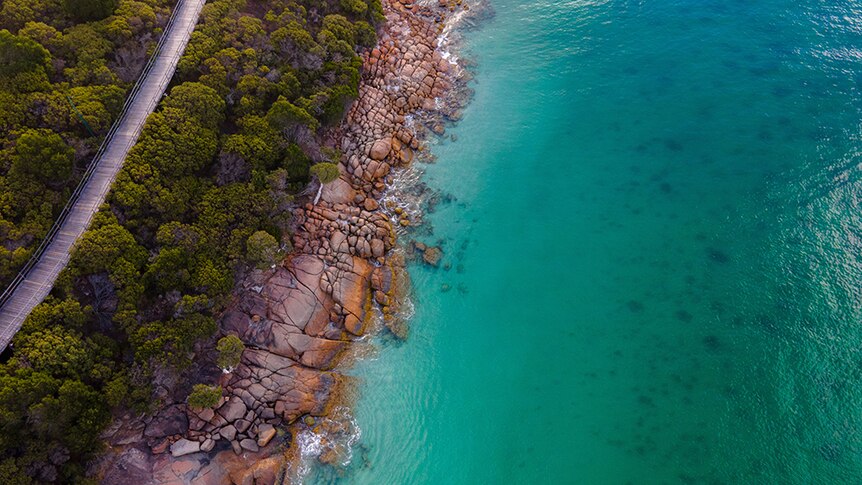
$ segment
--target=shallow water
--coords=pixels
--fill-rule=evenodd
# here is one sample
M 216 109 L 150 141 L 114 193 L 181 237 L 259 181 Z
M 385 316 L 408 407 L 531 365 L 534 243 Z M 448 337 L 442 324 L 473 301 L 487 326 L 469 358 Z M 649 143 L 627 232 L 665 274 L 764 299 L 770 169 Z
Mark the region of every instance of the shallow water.
M 355 417 L 362 434 L 347 470 L 315 468 L 305 482 L 376 484 L 429 483 L 852 483 L 862 482 L 862 296 L 858 287 L 862 276 L 862 142 L 860 136 L 862 61 L 862 3 L 764 0 L 538 1 L 492 0 L 496 16 L 468 35 L 468 53 L 478 61 L 474 100 L 453 132 L 459 139 L 436 144 L 437 164 L 425 166 L 427 185 L 456 199 L 438 204 L 428 217 L 434 234 L 419 236 L 425 243 L 442 243 L 450 270 L 411 266 L 416 311 L 407 343 L 380 338 L 380 353 L 352 371 L 363 380 Z

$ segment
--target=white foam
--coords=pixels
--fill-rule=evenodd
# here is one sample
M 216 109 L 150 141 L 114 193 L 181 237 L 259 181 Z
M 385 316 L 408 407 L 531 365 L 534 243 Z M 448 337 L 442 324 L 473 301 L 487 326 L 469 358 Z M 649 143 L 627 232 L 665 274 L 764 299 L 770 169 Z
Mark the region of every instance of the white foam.
M 300 452 L 300 458 L 298 464 L 298 470 L 296 470 L 296 476 L 301 484 L 310 471 L 313 461 L 319 457 L 323 450 L 322 441 L 322 435 L 316 433 L 309 429 L 304 429 L 295 436 L 295 440 Z
M 345 468 L 352 462 L 354 448 L 361 438 L 361 429 L 349 409 L 345 407 L 339 407 L 332 410 L 331 418 L 320 418 L 322 426 L 313 428 L 305 427 L 295 435 L 295 442 L 300 454 L 298 466 L 295 475 L 297 482 L 301 484 L 311 471 L 313 465 L 324 452 L 337 448 L 344 451 L 339 462 L 332 464 L 338 468 Z M 346 432 L 328 433 L 315 432 L 315 429 L 337 429 L 346 430 Z M 337 421 L 343 421 L 350 424 L 337 425 Z
M 362 431 L 350 410 L 342 407 L 333 410 L 330 418 L 321 418 L 325 421 L 346 420 L 351 424 L 339 427 L 350 432 L 328 435 L 314 431 L 314 429 L 330 428 L 326 426 L 311 428 L 305 427 L 295 435 L 295 441 L 300 453 L 298 469 L 294 475 L 299 483 L 303 482 L 322 453 L 337 446 L 343 446 L 344 451 L 339 462 L 333 465 L 343 468 L 349 466 L 353 460 L 354 448 L 361 439 Z M 420 220 L 422 215 L 421 204 L 424 197 L 411 195 L 407 191 L 420 183 L 423 172 L 415 163 L 394 172 L 390 181 L 381 198 L 381 208 L 391 219 L 399 237 L 407 230 L 398 223 L 400 218 L 394 210 L 397 206 L 412 221 Z M 455 71 L 456 78 L 461 76 L 463 70 L 459 63 L 459 57 L 453 52 L 458 50 L 460 41 L 456 28 L 472 13 L 467 10 L 460 10 L 450 18 L 437 41 L 437 48 L 442 58 L 448 62 Z M 415 304 L 409 296 L 398 304 L 396 318 L 410 320 L 415 314 Z M 405 118 L 404 126 L 412 131 L 417 121 L 415 114 L 407 114 Z M 385 90 L 400 91 L 401 87 L 396 85 L 386 85 Z M 444 99 L 436 98 L 435 103 L 438 109 L 443 107 Z M 434 4 L 437 0 L 419 0 L 419 4 Z M 370 334 L 358 339 L 364 341 L 370 338 Z M 382 313 L 374 317 L 382 319 Z

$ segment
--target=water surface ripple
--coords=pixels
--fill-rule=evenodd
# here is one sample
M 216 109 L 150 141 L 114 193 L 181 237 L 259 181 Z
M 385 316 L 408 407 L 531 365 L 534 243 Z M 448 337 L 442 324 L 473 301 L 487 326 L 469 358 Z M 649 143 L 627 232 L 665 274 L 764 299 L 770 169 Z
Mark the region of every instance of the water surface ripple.
M 533 1 L 491 0 L 497 15 L 468 36 L 468 53 L 478 61 L 474 100 L 453 132 L 459 140 L 442 140 L 433 148 L 439 161 L 426 167 L 425 181 L 435 190 L 454 197 L 428 216 L 434 235 L 420 237 L 425 243 L 442 243 L 449 270 L 412 266 L 415 312 L 410 339 L 404 344 L 381 338 L 379 356 L 359 364 L 353 372 L 364 380 L 356 413 L 362 436 L 351 467 L 340 471 L 318 468 L 308 483 L 409 484 L 596 483 L 862 483 L 862 207 L 862 116 L 862 3 L 854 1 L 726 0 Z

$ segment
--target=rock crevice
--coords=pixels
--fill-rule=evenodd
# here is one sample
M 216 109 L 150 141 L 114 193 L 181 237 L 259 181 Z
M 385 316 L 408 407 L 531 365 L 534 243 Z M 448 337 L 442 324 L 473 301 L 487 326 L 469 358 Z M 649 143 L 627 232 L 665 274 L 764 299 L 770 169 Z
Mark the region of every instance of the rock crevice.
M 245 279 L 220 321 L 222 333 L 236 335 L 247 345 L 239 364 L 231 373 L 222 375 L 223 397 L 213 410 L 194 410 L 183 406 L 164 416 L 155 435 L 146 428 L 154 453 L 163 453 L 154 466 L 155 482 L 188 481 L 170 470 L 203 452 L 217 453 L 212 459 L 198 461 L 198 471 L 191 474 L 183 464 L 184 477 L 195 476 L 195 483 L 246 483 L 250 473 L 275 476 L 261 471 L 265 448 L 278 440 L 279 430 L 305 416 L 307 421 L 326 414 L 337 398 L 343 378 L 336 365 L 354 340 L 364 336 L 375 305 L 386 319 L 391 317 L 396 275 L 390 255 L 397 238 L 392 221 L 380 203 L 393 170 L 410 162 L 421 147 L 421 137 L 411 119 L 442 110 L 440 100 L 454 84 L 452 66 L 436 48 L 446 17 L 457 7 L 443 0 L 422 7 L 410 0 L 383 0 L 387 23 L 376 48 L 363 54 L 363 68 L 358 97 L 347 112 L 345 121 L 329 135 L 343 154 L 339 164 L 340 178 L 323 187 L 318 203 L 307 203 L 294 210 L 293 252 L 280 267 L 265 271 L 257 270 Z M 259 463 L 240 474 L 233 453 Z M 403 327 L 388 327 L 403 337 Z

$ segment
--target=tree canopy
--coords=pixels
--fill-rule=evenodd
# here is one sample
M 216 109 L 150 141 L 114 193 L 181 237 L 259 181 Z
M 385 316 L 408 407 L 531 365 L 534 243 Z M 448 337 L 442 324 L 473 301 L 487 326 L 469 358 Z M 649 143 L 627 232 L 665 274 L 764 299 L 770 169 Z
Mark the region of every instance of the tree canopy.
M 74 150 L 66 144 L 60 136 L 48 130 L 28 130 L 21 134 L 16 141 L 10 173 L 16 175 L 31 176 L 42 182 L 50 184 L 58 184 L 66 181 L 71 177 L 74 160 Z
M 3 29 L 0 33 L 0 77 L 10 77 L 19 74 L 47 68 L 50 57 L 48 50 L 36 41 L 26 37 L 13 35 L 9 30 Z
M 66 12 L 78 21 L 85 21 L 100 20 L 105 18 L 112 14 L 117 7 L 117 0 L 63 0 L 63 4 Z
M 171 0 L 124 0 L 119 7 L 111 0 L 7 0 L 0 4 L 0 161 L 0 284 L 7 284 L 24 263 L 49 229 L 88 166 L 103 137 L 119 114 L 132 81 L 140 74 L 150 48 L 168 17 Z
M 275 264 L 289 243 L 293 200 L 315 176 L 324 184 L 338 177 L 337 165 L 321 162 L 320 129 L 341 119 L 348 103 L 357 96 L 361 61 L 358 51 L 375 43 L 374 25 L 383 17 L 379 0 L 268 0 L 264 2 L 213 0 L 204 5 L 200 21 L 178 66 L 175 85 L 152 114 L 118 175 L 107 200 L 77 244 L 50 297 L 32 312 L 15 338 L 11 358 L 0 366 L 0 483 L 80 483 L 87 463 L 100 446 L 99 434 L 115 410 L 151 411 L 164 396 L 151 387 L 156 376 L 172 376 L 171 398 L 196 407 L 212 407 L 221 397 L 221 388 L 200 382 L 188 395 L 187 376 L 205 369 L 237 367 L 245 345 L 234 335 L 218 339 L 217 318 L 229 304 L 233 286 L 254 268 Z M 169 13 L 170 0 L 4 0 L 0 6 L 0 46 L 0 280 L 9 281 L 48 230 L 116 117 Z M 96 133 L 86 131 L 69 99 Z
M 186 82 L 173 88 L 168 97 L 164 100 L 162 106 L 166 109 L 171 108 L 181 111 L 184 116 L 188 116 L 207 128 L 215 131 L 224 120 L 226 105 L 225 100 L 213 88 L 197 82 Z

